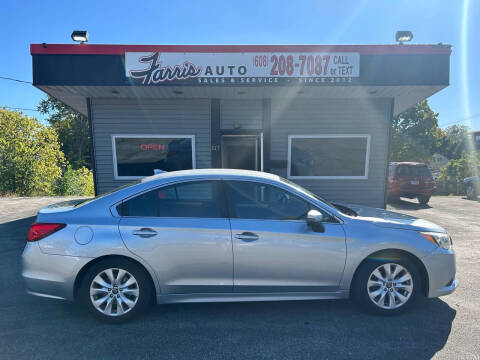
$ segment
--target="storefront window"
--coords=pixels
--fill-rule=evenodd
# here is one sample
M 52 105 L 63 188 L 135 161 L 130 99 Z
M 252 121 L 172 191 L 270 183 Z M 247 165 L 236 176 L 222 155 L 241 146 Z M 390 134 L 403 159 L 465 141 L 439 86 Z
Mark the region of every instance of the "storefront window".
M 154 170 L 167 171 L 172 171 L 190 169 L 195 168 L 195 147 L 194 143 L 195 139 L 193 135 L 117 135 L 112 136 L 112 142 L 114 158 L 114 174 L 116 179 L 134 179 L 154 175 Z
M 368 167 L 370 144 L 370 135 L 291 135 L 289 138 L 288 150 L 289 154 L 288 163 L 288 177 L 300 179 L 368 179 Z

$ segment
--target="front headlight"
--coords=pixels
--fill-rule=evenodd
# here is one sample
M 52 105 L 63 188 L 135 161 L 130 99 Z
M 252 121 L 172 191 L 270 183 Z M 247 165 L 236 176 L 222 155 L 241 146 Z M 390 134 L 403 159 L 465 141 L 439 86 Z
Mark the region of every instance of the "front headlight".
M 437 245 L 442 248 L 447 250 L 451 249 L 452 245 L 452 240 L 450 236 L 446 233 L 428 232 L 421 232 L 421 235 L 436 245 Z

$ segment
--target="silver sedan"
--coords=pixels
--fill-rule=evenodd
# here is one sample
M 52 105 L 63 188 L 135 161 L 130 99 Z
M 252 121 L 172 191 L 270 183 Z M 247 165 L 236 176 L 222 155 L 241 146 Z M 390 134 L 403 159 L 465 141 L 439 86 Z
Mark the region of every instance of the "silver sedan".
M 455 256 L 450 237 L 443 228 L 427 221 L 383 210 L 347 204 L 330 203 L 296 184 L 272 174 L 238 170 L 210 169 L 166 173 L 146 178 L 136 183 L 90 200 L 61 203 L 42 208 L 29 232 L 23 256 L 23 276 L 29 294 L 81 302 L 95 315 L 104 320 L 116 322 L 131 318 L 144 310 L 151 303 L 334 299 L 352 297 L 368 311 L 381 314 L 396 314 L 405 310 L 421 295 L 431 298 L 449 294 L 456 289 Z

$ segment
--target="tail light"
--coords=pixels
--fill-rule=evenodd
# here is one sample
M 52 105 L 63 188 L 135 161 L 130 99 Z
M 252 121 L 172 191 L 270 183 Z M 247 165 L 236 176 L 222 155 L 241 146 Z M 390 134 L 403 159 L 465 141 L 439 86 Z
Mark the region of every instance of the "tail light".
M 398 185 L 399 179 L 396 177 L 392 177 L 390 178 L 389 179 L 389 183 L 393 185 Z
M 66 224 L 56 223 L 33 223 L 30 228 L 27 237 L 27 241 L 34 242 L 32 241 L 37 241 L 60 230 L 66 226 Z

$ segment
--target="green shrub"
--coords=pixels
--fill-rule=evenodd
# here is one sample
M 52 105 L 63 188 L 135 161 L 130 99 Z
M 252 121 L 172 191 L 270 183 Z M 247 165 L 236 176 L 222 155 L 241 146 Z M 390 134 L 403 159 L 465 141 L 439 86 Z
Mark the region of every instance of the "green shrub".
M 65 163 L 65 157 L 61 150 L 56 131 L 49 127 L 43 125 L 35 118 L 29 117 L 17 111 L 12 111 L 0 107 L 0 195 L 11 194 L 24 196 L 52 194 L 55 181 L 61 177 L 61 170 Z
M 439 176 L 437 180 L 437 193 L 449 195 L 450 194 L 459 195 L 463 194 L 462 182 L 464 178 L 469 177 L 474 175 L 474 167 L 479 165 L 479 163 L 475 156 L 471 156 L 464 154 L 461 158 L 449 160 L 446 165 L 441 168 Z
M 94 187 L 93 176 L 92 172 L 85 167 L 82 167 L 78 169 L 74 169 L 69 165 L 61 178 L 56 181 L 55 192 L 56 195 L 69 196 L 94 196 Z

